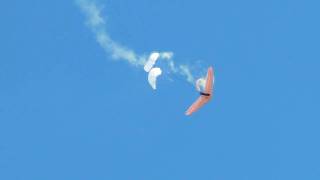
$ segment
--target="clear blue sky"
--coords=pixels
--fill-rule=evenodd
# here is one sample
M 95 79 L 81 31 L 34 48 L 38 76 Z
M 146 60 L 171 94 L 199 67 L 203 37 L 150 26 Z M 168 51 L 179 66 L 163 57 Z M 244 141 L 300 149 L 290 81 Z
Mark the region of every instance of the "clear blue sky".
M 26 1 L 11 0 L 1 2 L 0 12 L 0 180 L 86 180 L 90 179 L 123 180 L 249 180 L 320 179 L 320 94 L 320 52 L 319 1 L 283 0 L 256 1 L 252 0 L 229 0 L 225 1 L 197 0 L 164 0 L 158 1 L 136 0 L 100 0 L 100 4 L 104 5 L 103 14 L 107 19 L 108 31 L 113 39 L 141 53 L 157 50 L 172 50 L 178 58 L 178 62 L 191 64 L 198 59 L 206 65 L 213 65 L 216 73 L 215 97 L 209 104 L 191 117 L 184 116 L 184 111 L 198 95 L 194 88 L 183 79 L 178 77 L 172 82 L 160 77 L 157 91 L 152 90 L 146 81 L 146 73 L 123 62 L 114 62 L 99 46 L 90 30 L 84 24 L 84 16 L 73 1 L 48 1 L 40 0 Z

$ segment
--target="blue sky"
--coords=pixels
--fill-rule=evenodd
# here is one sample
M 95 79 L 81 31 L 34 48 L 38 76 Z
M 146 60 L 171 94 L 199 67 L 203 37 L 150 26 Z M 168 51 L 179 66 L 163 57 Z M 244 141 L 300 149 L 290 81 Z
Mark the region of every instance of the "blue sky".
M 320 103 L 319 61 L 320 33 L 318 1 L 277 0 L 263 1 L 246 0 L 242 1 L 176 0 L 149 1 L 145 0 L 100 0 L 98 4 L 104 6 L 102 14 L 106 21 L 106 28 L 111 38 L 140 54 L 156 50 L 171 51 L 175 53 L 175 62 L 192 66 L 200 62 L 205 67 L 212 64 L 216 75 L 214 99 L 192 117 L 186 117 L 183 112 L 199 96 L 193 87 L 182 76 L 160 76 L 157 91 L 153 91 L 147 83 L 147 75 L 141 68 L 137 68 L 124 61 L 114 61 L 97 43 L 94 35 L 85 24 L 85 17 L 74 1 L 51 1 L 35 0 L 31 2 L 12 0 L 1 3 L 0 10 L 0 49 L 0 179 L 12 180 L 19 179 L 41 180 L 100 179 L 122 180 L 127 179 L 148 180 L 179 179 L 260 180 L 280 179 L 320 179 L 319 110 Z

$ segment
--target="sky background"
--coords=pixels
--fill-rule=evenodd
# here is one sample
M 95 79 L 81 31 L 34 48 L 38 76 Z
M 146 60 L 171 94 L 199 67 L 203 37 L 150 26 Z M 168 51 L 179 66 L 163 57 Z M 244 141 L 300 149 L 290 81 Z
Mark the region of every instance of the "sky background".
M 112 60 L 97 43 L 93 34 L 85 24 L 85 17 L 75 2 L 62 0 L 50 1 L 37 0 L 29 1 L 10 0 L 1 2 L 0 12 L 0 180 L 85 180 L 90 179 L 127 180 L 196 180 L 247 180 L 320 179 L 320 108 L 320 60 L 320 36 L 319 11 L 320 1 L 280 0 L 259 1 L 249 0 L 229 0 L 225 1 L 207 0 L 163 0 L 159 1 L 137 0 L 100 0 L 99 4 L 104 6 L 103 15 L 106 19 L 108 32 L 114 40 L 134 50 L 139 54 L 159 50 L 174 51 L 176 62 L 192 65 L 199 61 L 205 66 L 214 66 L 216 79 L 213 100 L 190 118 L 184 115 L 185 109 L 199 96 L 194 87 L 178 76 L 173 76 L 172 81 L 162 75 L 158 80 L 158 91 L 153 91 L 147 81 L 147 74 L 141 69 L 135 68 L 126 62 Z

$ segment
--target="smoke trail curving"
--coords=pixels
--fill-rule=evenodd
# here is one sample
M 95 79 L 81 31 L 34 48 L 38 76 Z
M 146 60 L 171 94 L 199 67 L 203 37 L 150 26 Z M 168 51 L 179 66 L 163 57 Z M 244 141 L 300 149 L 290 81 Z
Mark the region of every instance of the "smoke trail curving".
M 86 24 L 91 30 L 93 32 L 98 43 L 104 50 L 108 54 L 110 54 L 113 59 L 118 60 L 123 60 L 128 62 L 128 63 L 137 67 L 144 66 L 144 69 L 146 72 L 150 72 L 158 59 L 166 60 L 169 68 L 165 70 L 184 77 L 189 83 L 194 84 L 194 77 L 191 72 L 190 67 L 186 65 L 180 65 L 176 66 L 172 58 L 174 53 L 170 52 L 155 52 L 151 53 L 148 60 L 145 55 L 139 55 L 135 53 L 135 51 L 120 44 L 112 39 L 106 30 L 106 23 L 104 18 L 102 17 L 101 12 L 102 7 L 97 5 L 94 0 L 76 0 L 76 3 L 80 8 L 86 17 Z M 153 89 L 155 89 L 156 77 L 160 75 L 161 69 L 157 68 L 152 74 L 149 73 L 149 82 Z M 150 82 L 151 78 L 152 82 Z

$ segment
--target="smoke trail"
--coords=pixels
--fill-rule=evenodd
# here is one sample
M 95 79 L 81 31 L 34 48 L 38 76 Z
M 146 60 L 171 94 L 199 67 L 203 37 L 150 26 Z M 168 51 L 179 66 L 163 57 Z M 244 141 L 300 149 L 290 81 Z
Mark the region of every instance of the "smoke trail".
M 91 30 L 94 34 L 97 41 L 107 54 L 110 54 L 113 59 L 118 60 L 123 60 L 128 62 L 128 63 L 138 67 L 143 66 L 147 63 L 148 65 L 144 68 L 147 72 L 151 70 L 158 58 L 165 60 L 168 64 L 169 69 L 166 71 L 176 74 L 181 75 L 186 78 L 189 83 L 194 84 L 194 77 L 191 72 L 190 67 L 186 65 L 182 65 L 176 66 L 172 58 L 174 53 L 170 52 L 152 52 L 148 60 L 145 55 L 140 55 L 136 54 L 134 50 L 128 48 L 120 44 L 112 39 L 106 30 L 106 24 L 105 20 L 101 15 L 101 7 L 96 4 L 94 0 L 76 0 L 76 3 L 80 8 L 86 17 L 86 24 Z M 155 81 L 152 82 L 155 83 Z
M 118 60 L 124 60 L 130 63 L 130 64 L 138 66 L 139 65 L 144 65 L 145 60 L 146 61 L 144 56 L 140 56 L 138 55 L 132 50 L 128 48 L 123 46 L 116 42 L 110 37 L 105 28 L 106 26 L 105 20 L 102 18 L 101 13 L 101 8 L 100 8 L 96 5 L 94 1 L 86 0 L 76 0 L 77 3 L 86 17 L 86 23 L 87 25 L 95 35 L 96 39 L 99 44 L 106 52 L 111 54 L 112 58 Z
M 188 82 L 192 83 L 194 82 L 194 78 L 190 71 L 189 67 L 185 65 L 181 65 L 179 66 L 179 70 L 178 72 L 182 75 L 186 77 Z

